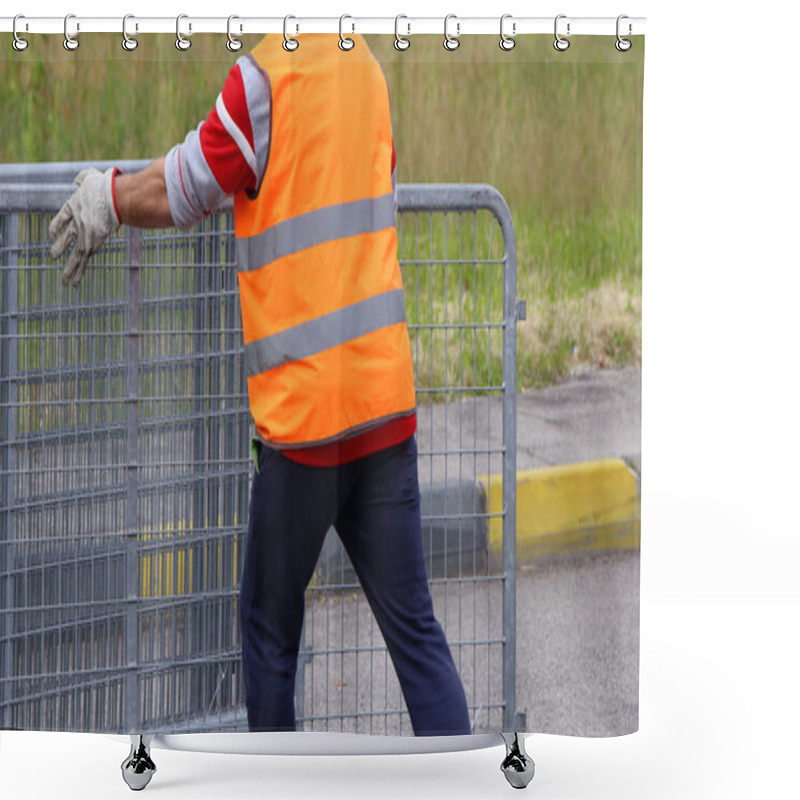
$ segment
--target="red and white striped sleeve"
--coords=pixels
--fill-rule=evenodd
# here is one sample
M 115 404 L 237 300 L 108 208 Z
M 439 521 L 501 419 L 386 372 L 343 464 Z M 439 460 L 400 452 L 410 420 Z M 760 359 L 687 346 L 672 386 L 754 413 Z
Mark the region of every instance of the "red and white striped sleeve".
M 253 196 L 258 193 L 266 171 L 271 135 L 271 91 L 267 75 L 250 55 L 240 57 L 232 68 L 209 116 L 196 129 L 188 133 L 184 141 L 171 149 L 166 157 L 165 174 L 170 211 L 177 228 L 188 229 L 219 208 L 225 197 L 244 190 Z

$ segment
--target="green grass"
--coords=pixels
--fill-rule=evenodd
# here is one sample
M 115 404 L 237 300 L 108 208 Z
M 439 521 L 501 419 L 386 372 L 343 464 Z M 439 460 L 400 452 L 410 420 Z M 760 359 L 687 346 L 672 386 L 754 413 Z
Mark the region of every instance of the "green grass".
M 518 377 L 521 388 L 555 382 L 578 364 L 609 366 L 641 363 L 641 170 L 643 41 L 626 54 L 617 53 L 611 37 L 575 37 L 567 53 L 556 53 L 548 36 L 520 38 L 513 52 L 501 52 L 494 37 L 465 37 L 458 51 L 446 53 L 439 37 L 413 37 L 410 51 L 397 54 L 389 37 L 370 37 L 370 44 L 383 66 L 390 87 L 399 182 L 476 182 L 492 184 L 502 192 L 513 214 L 518 253 L 518 296 L 528 301 L 528 320 L 519 325 Z M 171 36 L 146 36 L 134 53 L 123 53 L 116 35 L 84 37 L 77 53 L 66 53 L 58 36 L 33 36 L 29 50 L 17 54 L 6 39 L 0 42 L 0 160 L 4 162 L 151 158 L 162 154 L 209 113 L 234 57 L 217 36 L 197 35 L 189 52 L 177 52 Z M 410 324 L 495 318 L 502 305 L 502 288 L 485 267 L 450 266 L 421 286 L 423 271 L 404 267 Z M 446 362 L 447 380 L 498 381 L 500 346 L 494 333 L 471 340 L 443 330 L 413 336 L 412 345 L 426 355 L 421 383 L 439 381 L 433 362 Z M 453 217 L 402 241 L 400 259 L 414 261 L 420 251 L 494 258 L 499 251 L 498 232 L 481 223 L 477 232 Z

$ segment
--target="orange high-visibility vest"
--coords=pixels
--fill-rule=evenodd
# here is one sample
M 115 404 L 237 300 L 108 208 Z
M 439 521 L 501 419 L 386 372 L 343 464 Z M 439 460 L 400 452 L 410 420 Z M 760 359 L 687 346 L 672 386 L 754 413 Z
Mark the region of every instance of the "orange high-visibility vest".
M 388 88 L 382 71 L 363 38 L 355 35 L 356 47 L 348 53 L 339 49 L 337 35 L 303 35 L 297 52 L 284 51 L 281 36 L 267 36 L 251 53 L 269 78 L 271 90 L 271 141 L 265 178 L 255 200 L 242 191 L 235 198 L 238 271 L 250 406 L 257 430 L 267 444 L 281 448 L 306 447 L 345 439 L 415 411 L 413 372 L 397 246 L 392 178 L 392 140 Z

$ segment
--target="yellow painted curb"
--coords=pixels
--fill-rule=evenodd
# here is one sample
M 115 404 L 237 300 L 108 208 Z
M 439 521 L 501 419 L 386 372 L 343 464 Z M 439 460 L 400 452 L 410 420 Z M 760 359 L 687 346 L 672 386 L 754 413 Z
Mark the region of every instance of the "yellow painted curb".
M 605 459 L 555 467 L 517 472 L 517 562 L 521 563 L 545 557 L 580 552 L 595 552 L 638 548 L 640 541 L 640 499 L 634 475 L 628 466 L 620 459 Z M 490 516 L 489 533 L 492 562 L 502 562 L 502 476 L 494 475 L 477 479 L 486 493 L 487 507 Z

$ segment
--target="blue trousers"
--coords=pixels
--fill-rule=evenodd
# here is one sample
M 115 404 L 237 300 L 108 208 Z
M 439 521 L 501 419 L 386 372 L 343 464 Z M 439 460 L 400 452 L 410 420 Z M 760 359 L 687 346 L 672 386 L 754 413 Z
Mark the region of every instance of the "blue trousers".
M 290 731 L 295 729 L 294 687 L 298 653 L 305 606 L 305 590 L 313 574 L 327 530 L 333 523 L 351 560 L 382 633 L 395 668 L 416 736 L 471 733 L 465 694 L 442 629 L 435 618 L 427 580 L 422 543 L 416 441 L 414 436 L 400 444 L 338 467 L 310 467 L 296 463 L 275 450 L 262 446 L 258 455 L 259 467 L 253 481 L 240 604 L 243 664 L 248 722 L 251 731 Z

